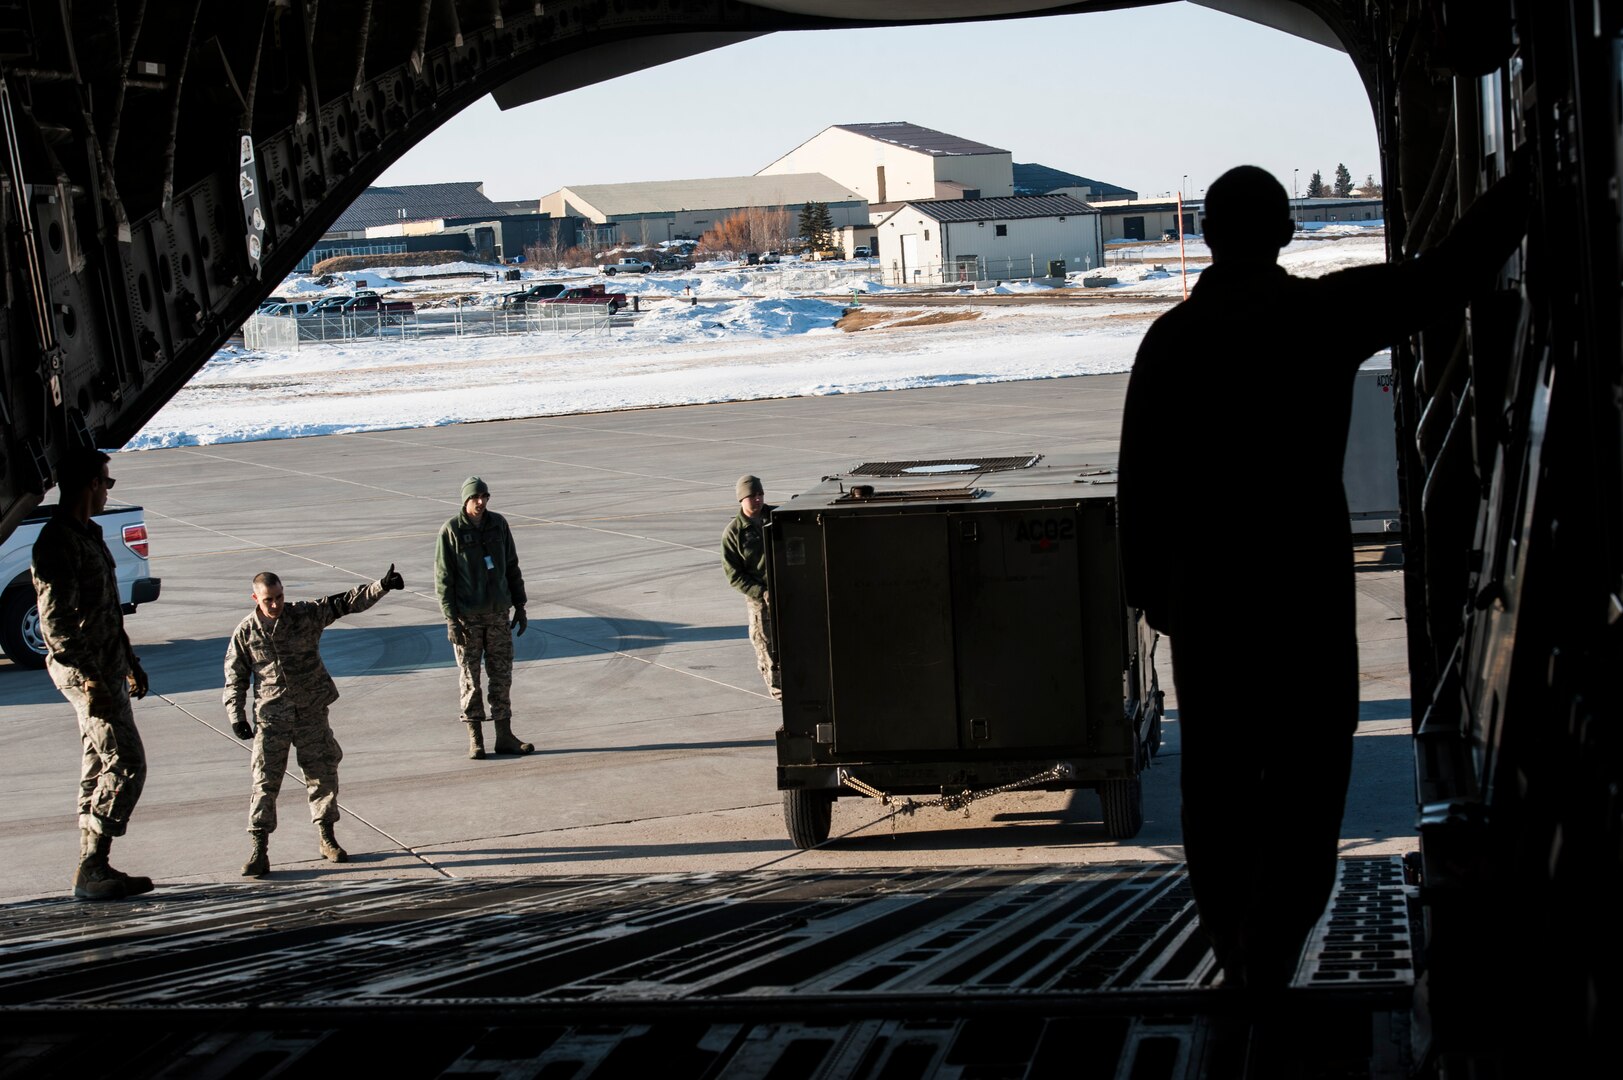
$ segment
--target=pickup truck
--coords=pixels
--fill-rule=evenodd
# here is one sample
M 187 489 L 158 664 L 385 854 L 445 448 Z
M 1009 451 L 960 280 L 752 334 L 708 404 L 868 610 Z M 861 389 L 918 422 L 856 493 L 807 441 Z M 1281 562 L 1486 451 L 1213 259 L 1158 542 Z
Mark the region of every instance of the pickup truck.
M 297 317 L 309 314 L 313 308 L 312 302 L 306 301 L 292 301 L 261 308 L 259 314 L 286 317 Z
M 0 597 L 0 646 L 8 658 L 19 667 L 37 669 L 45 665 L 45 648 L 31 575 L 32 549 L 40 531 L 55 507 L 43 507 L 22 522 L 0 547 L 0 582 L 5 582 Z M 120 600 L 125 614 L 134 613 L 139 605 L 158 599 L 161 581 L 149 575 L 149 538 L 141 506 L 110 507 L 95 518 L 113 555 Z
M 609 314 L 613 315 L 627 304 L 626 293 L 608 293 L 604 285 L 600 283 L 591 285 L 567 288 L 555 296 L 537 301 L 538 305 L 591 305 L 606 306 Z
M 617 261 L 603 265 L 603 273 L 607 275 L 613 275 L 620 272 L 647 273 L 653 269 L 653 265 L 646 260 L 634 258 L 622 258 Z

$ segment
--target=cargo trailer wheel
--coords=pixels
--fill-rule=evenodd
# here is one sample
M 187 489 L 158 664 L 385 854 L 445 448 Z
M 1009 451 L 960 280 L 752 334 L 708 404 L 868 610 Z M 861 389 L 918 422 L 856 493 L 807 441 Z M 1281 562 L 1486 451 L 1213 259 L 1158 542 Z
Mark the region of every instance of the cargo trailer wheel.
M 32 587 L 16 586 L 7 591 L 0 600 L 0 647 L 14 664 L 22 668 L 37 669 L 44 667 L 46 652 L 35 595 Z
M 832 809 L 835 800 L 832 792 L 823 791 L 785 790 L 782 794 L 784 820 L 791 840 L 797 848 L 804 849 L 813 847 L 827 840 L 830 832 Z
M 1114 779 L 1103 781 L 1099 786 L 1098 790 L 1103 809 L 1103 820 L 1109 838 L 1120 840 L 1130 839 L 1138 834 L 1143 824 L 1143 798 L 1141 777 L 1135 777 L 1128 779 Z

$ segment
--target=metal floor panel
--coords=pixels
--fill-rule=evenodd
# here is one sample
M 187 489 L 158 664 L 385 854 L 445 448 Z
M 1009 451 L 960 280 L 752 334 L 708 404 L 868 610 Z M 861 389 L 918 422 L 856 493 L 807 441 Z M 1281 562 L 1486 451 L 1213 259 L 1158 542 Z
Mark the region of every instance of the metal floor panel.
M 1161 1078 L 1213 1075 L 1214 1061 L 1247 1051 L 1228 1019 L 1235 1007 L 1198 932 L 1187 877 L 1180 863 L 421 881 L 176 886 L 118 905 L 45 900 L 7 906 L 0 920 L 0 1078 L 97 1071 L 89 1034 L 112 1032 L 145 1063 L 131 1075 L 267 1076 L 339 1063 L 363 1046 L 374 1069 L 379 1045 L 395 1056 L 391 1075 L 616 1076 L 651 1070 L 665 1077 L 988 1077 L 1049 1075 Z M 1371 1024 L 1396 1038 L 1412 981 L 1409 927 L 1398 859 L 1344 859 L 1335 900 L 1309 944 L 1286 1011 L 1296 1031 L 1334 1029 L 1317 1046 L 1402 1063 Z M 1402 1076 L 1340 1065 L 1323 1076 Z

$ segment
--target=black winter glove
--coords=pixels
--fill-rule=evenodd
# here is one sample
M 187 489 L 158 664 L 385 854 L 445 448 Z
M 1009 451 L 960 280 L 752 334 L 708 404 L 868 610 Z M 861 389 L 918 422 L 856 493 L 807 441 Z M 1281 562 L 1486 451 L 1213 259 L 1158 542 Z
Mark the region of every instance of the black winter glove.
M 510 629 L 516 628 L 516 636 L 522 636 L 527 627 L 528 621 L 524 607 L 518 607 L 514 609 L 512 620 L 510 623 Z
M 136 699 L 141 699 L 147 694 L 149 687 L 148 677 L 137 658 L 132 657 L 129 678 L 131 696 Z
M 242 740 L 249 740 L 253 738 L 254 731 L 250 724 L 245 720 L 239 720 L 232 723 L 232 731 L 235 736 Z
M 395 565 L 391 563 L 389 569 L 380 581 L 385 592 L 403 589 L 404 585 L 403 577 L 395 570 Z

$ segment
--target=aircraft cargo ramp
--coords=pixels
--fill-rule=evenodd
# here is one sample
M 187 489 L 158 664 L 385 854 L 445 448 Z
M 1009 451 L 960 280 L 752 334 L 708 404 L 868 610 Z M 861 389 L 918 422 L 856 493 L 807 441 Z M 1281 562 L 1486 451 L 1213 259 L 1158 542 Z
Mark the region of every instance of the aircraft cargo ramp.
M 1412 941 L 1401 859 L 1342 860 L 1336 893 L 1285 999 L 1270 1008 L 1271 1027 L 1251 1030 L 1198 932 L 1187 876 L 1178 862 L 1070 866 L 583 876 L 508 879 L 175 886 L 118 906 L 45 899 L 9 906 L 0 933 L 0 1076 L 84 1075 L 234 1077 L 329 1074 L 348 1064 L 380 1076 L 945 1077 L 1099 1076 L 1154 1080 L 1198 1076 L 1405 1077 Z

